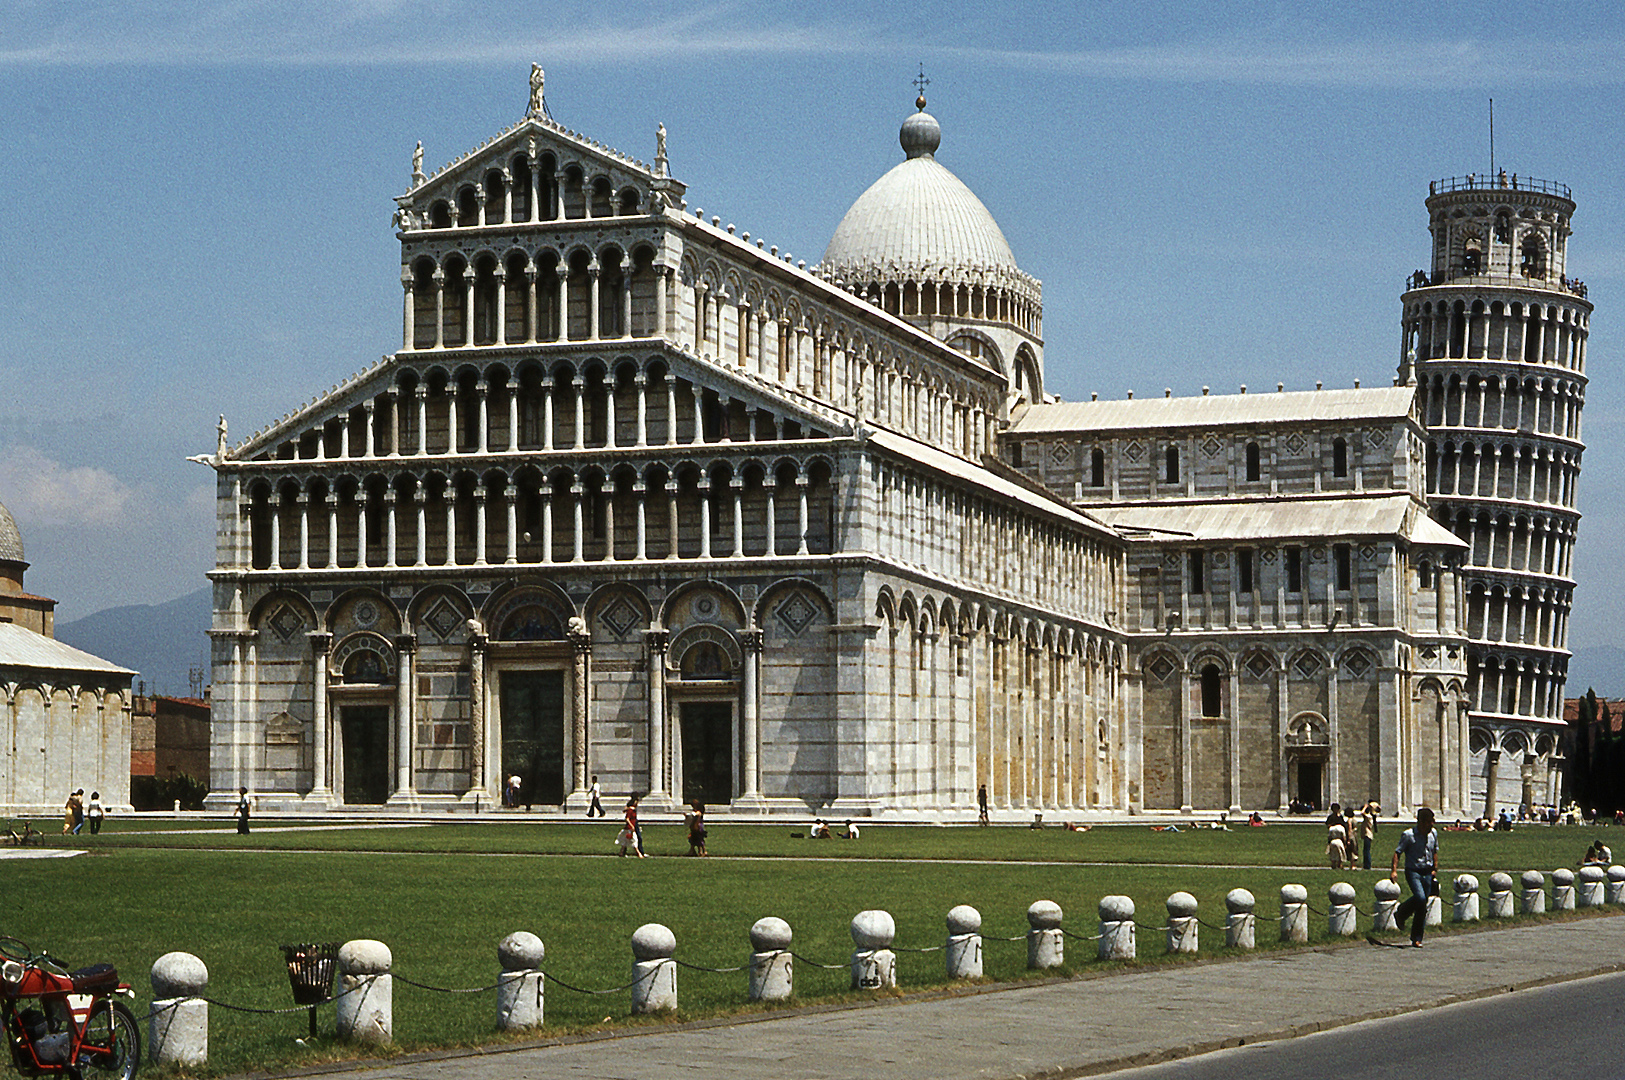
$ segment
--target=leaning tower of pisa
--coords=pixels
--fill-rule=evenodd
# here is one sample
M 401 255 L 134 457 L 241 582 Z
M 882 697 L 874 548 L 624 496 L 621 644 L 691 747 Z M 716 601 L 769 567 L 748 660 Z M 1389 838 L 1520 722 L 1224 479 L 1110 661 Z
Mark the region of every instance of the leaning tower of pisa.
M 1471 175 L 1433 182 L 1427 202 L 1433 243 L 1430 268 L 1413 273 L 1403 297 L 1402 381 L 1414 378 L 1428 438 L 1427 483 L 1432 514 L 1470 546 L 1463 578 L 1469 634 L 1470 747 L 1474 802 L 1487 809 L 1556 801 L 1567 653 L 1567 628 L 1573 593 L 1572 558 L 1579 517 L 1575 500 L 1582 455 L 1581 428 L 1590 305 L 1584 285 L 1567 274 L 1566 253 L 1574 204 L 1568 186 L 1500 172 L 1489 178 Z

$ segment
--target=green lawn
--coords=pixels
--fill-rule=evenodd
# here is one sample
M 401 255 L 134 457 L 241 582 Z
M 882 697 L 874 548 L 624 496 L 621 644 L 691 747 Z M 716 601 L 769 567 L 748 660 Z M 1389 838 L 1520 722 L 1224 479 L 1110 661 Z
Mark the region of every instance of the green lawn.
M 1142 963 L 1161 957 L 1165 896 L 1182 888 L 1198 897 L 1204 922 L 1223 924 L 1225 892 L 1242 885 L 1258 896 L 1259 945 L 1270 945 L 1281 884 L 1307 885 L 1312 907 L 1324 911 L 1327 886 L 1340 879 L 1355 883 L 1366 911 L 1377 872 L 1325 869 L 1319 828 L 1274 827 L 1225 833 L 1152 833 L 1146 826 L 1101 827 L 1083 835 L 1060 830 L 867 828 L 861 842 L 791 840 L 789 827 L 712 827 L 712 859 L 571 857 L 609 852 L 615 825 L 510 822 L 411 829 L 165 836 L 154 822 L 118 822 L 100 837 L 48 838 L 92 852 L 75 859 L 0 861 L 0 929 L 77 964 L 108 960 L 148 999 L 147 971 L 157 955 L 176 949 L 197 953 L 211 969 L 210 997 L 261 1009 L 292 1004 L 277 945 L 283 942 L 377 938 L 391 945 L 398 975 L 443 987 L 476 987 L 495 981 L 497 941 L 513 930 L 531 930 L 547 943 L 547 971 L 584 988 L 615 988 L 630 979 L 630 932 L 646 921 L 666 922 L 677 934 L 679 960 L 719 968 L 746 961 L 749 925 L 766 914 L 785 918 L 794 929 L 796 952 L 824 963 L 844 963 L 852 948 L 847 921 L 861 908 L 885 907 L 898 921 L 898 949 L 941 945 L 947 909 L 968 902 L 983 912 L 986 968 L 991 979 L 1025 978 L 1025 944 L 991 939 L 1024 934 L 1026 906 L 1042 897 L 1062 904 L 1072 933 L 1096 933 L 1095 905 L 1103 894 L 1127 893 L 1138 906 Z M 211 1073 L 239 1072 L 348 1054 L 348 1048 L 297 1046 L 304 1016 L 258 1017 L 214 1008 L 211 1017 Z M 403 1049 L 494 1042 L 494 993 L 448 996 L 395 984 L 395 1032 Z M 1445 834 L 1442 861 L 1448 873 L 1572 866 L 1593 834 L 1577 829 L 1530 829 L 1507 834 Z M 548 986 L 546 1034 L 627 1022 L 628 994 L 589 997 Z M 678 975 L 683 1017 L 746 1009 L 746 975 L 682 971 Z M 942 954 L 899 951 L 899 978 L 905 989 L 944 984 Z M 797 964 L 797 997 L 805 1001 L 845 995 L 848 975 Z M 680 825 L 653 825 L 646 830 L 651 851 L 672 856 L 687 848 Z M 1088 940 L 1068 941 L 1069 973 L 1100 969 Z M 1202 953 L 1222 952 L 1223 931 L 1202 928 Z M 1399 827 L 1389 824 L 1377 849 L 1386 855 Z M 334 1017 L 329 1006 L 321 1020 L 330 1036 Z

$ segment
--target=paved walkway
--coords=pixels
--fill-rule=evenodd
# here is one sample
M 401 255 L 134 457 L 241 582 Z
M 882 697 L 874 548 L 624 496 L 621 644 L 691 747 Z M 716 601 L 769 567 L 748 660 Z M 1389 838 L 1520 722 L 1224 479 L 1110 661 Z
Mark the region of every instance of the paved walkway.
M 1081 1076 L 1233 1045 L 1289 1037 L 1357 1021 L 1625 969 L 1625 914 L 1566 922 L 1432 937 L 1423 950 L 1352 944 L 1044 984 L 727 1021 L 475 1055 L 425 1057 L 353 1068 L 363 1080 L 528 1080 L 536 1077 L 739 1080 L 992 1080 Z M 1141 948 L 1160 951 L 1154 934 L 1143 934 Z

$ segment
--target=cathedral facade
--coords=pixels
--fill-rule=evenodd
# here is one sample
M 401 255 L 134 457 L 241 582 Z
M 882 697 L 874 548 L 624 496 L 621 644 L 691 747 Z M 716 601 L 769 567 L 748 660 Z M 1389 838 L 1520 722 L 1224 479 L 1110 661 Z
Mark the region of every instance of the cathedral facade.
M 698 801 L 749 813 L 973 817 L 982 786 L 996 814 L 1279 809 L 1340 799 L 1468 813 L 1479 728 L 1464 575 L 1474 550 L 1431 511 L 1430 431 L 1411 371 L 1389 388 L 1064 404 L 1045 392 L 1041 284 L 1021 270 L 991 214 L 935 156 L 942 132 L 921 99 L 899 134 L 905 158 L 852 204 L 818 266 L 808 267 L 694 209 L 667 166 L 663 128 L 649 166 L 566 129 L 548 116 L 537 76 L 525 118 L 429 176 L 418 158 L 396 214 L 402 291 L 401 348 L 249 438 L 206 458 L 217 472 L 212 771 L 221 792 L 247 786 L 267 808 L 482 806 L 517 775 L 524 804 L 583 808 L 591 781 L 657 808 Z

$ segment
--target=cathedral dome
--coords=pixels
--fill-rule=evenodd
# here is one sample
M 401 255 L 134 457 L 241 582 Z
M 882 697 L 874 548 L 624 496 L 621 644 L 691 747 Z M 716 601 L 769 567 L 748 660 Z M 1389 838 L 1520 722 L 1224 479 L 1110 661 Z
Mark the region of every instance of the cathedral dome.
M 939 122 L 923 110 L 923 98 L 920 110 L 904 120 L 898 139 L 908 156 L 860 195 L 838 225 L 822 261 L 825 277 L 836 277 L 852 284 L 910 279 L 951 280 L 979 274 L 987 277 L 1022 276 L 1008 242 L 990 212 L 968 187 L 933 157 L 942 137 Z
M 24 547 L 20 533 L 13 518 L 4 505 L 0 503 L 0 561 L 10 561 L 25 562 Z

